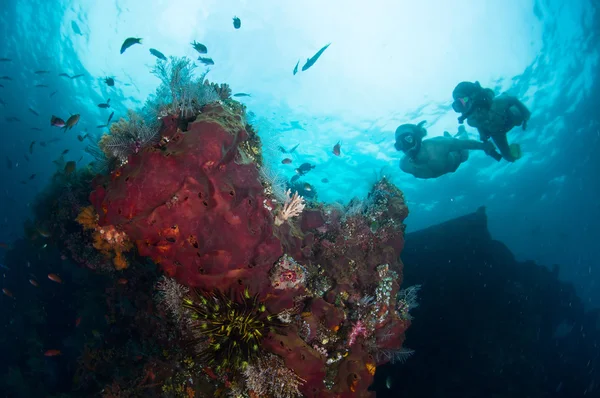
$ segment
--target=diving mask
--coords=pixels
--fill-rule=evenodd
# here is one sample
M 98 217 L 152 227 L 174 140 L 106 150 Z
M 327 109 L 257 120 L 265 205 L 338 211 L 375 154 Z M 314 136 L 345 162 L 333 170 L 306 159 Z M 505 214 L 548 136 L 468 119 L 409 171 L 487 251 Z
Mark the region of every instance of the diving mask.
M 467 96 L 463 97 L 459 97 L 452 103 L 452 107 L 455 112 L 459 113 L 463 113 L 467 111 L 469 107 L 469 104 L 470 98 Z

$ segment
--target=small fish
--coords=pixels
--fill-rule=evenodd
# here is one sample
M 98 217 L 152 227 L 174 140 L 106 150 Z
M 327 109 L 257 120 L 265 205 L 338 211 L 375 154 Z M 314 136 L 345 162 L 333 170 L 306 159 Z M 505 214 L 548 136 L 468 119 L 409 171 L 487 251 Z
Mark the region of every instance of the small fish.
M 60 127 L 64 127 L 65 125 L 65 121 L 62 119 L 54 115 L 52 115 L 51 118 L 51 126 Z
M 149 51 L 150 53 L 156 57 L 161 60 L 167 61 L 167 59 L 165 55 L 161 52 L 153 48 L 152 47 Z
M 34 74 L 39 74 L 37 75 L 46 74 L 50 73 L 50 72 L 46 70 L 37 70 L 39 71 L 35 71 Z
M 33 154 L 33 149 L 36 142 L 37 141 L 33 141 L 30 143 L 29 150 L 30 154 Z
M 36 127 L 32 127 L 31 130 L 36 131 L 42 131 L 42 129 Z
M 299 179 L 300 177 L 301 176 L 297 174 L 293 176 L 292 175 L 291 182 L 292 183 L 293 183 Z
M 33 180 L 36 176 L 35 172 L 34 174 L 30 175 L 29 180 Z
M 10 247 L 10 245 L 6 243 L 2 242 L 0 242 L 0 248 L 7 249 L 11 248 Z
M 6 164 L 8 169 L 12 169 L 13 165 L 11 159 L 8 157 L 6 157 Z
M 296 170 L 296 171 L 299 175 L 303 175 L 305 174 L 314 168 L 316 166 L 309 163 L 302 163 Z
M 79 27 L 75 21 L 71 21 L 71 25 L 74 32 L 78 35 L 82 35 L 82 33 Z
M 1 99 L 0 100 L 0 104 L 5 107 L 6 105 L 5 101 Z
M 109 116 L 108 120 L 107 121 L 107 126 L 109 125 L 114 115 L 114 110 Z
M 315 63 L 323 53 L 329 46 L 330 46 L 331 42 L 323 47 L 312 57 L 308 59 L 307 60 L 306 64 L 302 67 L 302 71 L 305 71 L 315 64 Z
M 122 54 L 130 47 L 136 44 L 142 44 L 142 38 L 138 38 L 130 37 L 131 38 L 127 38 L 123 43 L 120 50 L 120 54 Z
M 0 58 L 0 62 L 11 62 L 12 60 L 13 59 L 7 58 Z
M 232 95 L 235 97 L 249 97 L 252 95 L 245 93 L 237 93 Z
M 204 57 L 200 56 L 199 58 L 198 56 L 198 61 L 199 61 L 205 65 L 214 65 L 214 62 L 212 58 L 208 57 Z
M 48 278 L 53 281 L 57 283 L 63 283 L 62 279 L 57 275 L 53 273 L 49 273 L 51 274 L 48 274 Z
M 332 152 L 335 156 L 340 156 L 341 152 L 341 145 L 339 141 L 334 146 Z
M 37 88 L 47 88 L 50 86 L 43 84 L 38 84 L 34 86 Z
M 283 147 L 284 146 L 279 146 L 277 147 L 280 152 L 285 153 L 293 153 L 299 145 L 300 144 L 296 144 L 292 149 L 288 150 Z
M 78 317 L 75 322 L 75 327 L 78 327 L 80 325 L 82 318 L 83 317 Z
M 8 122 L 20 122 L 20 119 L 16 117 L 7 117 L 4 119 Z
M 296 75 L 298 71 L 298 68 L 300 60 L 299 59 L 293 70 L 293 75 Z
M 85 136 L 78 135 L 77 137 L 80 142 L 83 142 L 84 140 L 87 136 L 87 134 L 83 135 Z
M 323 183 L 329 183 L 329 180 L 326 178 L 324 178 L 320 181 Z
M 101 108 L 105 109 L 110 107 L 110 98 L 109 98 L 106 103 L 104 103 L 98 104 L 98 107 Z
M 117 280 L 117 284 L 124 285 L 126 285 L 128 282 L 128 280 L 124 278 L 120 278 Z
M 24 157 L 28 163 L 29 161 L 30 163 L 30 158 L 25 154 L 24 153 Z
M 1 84 L 0 83 L 0 88 L 4 88 L 5 86 Z
M 39 113 L 30 107 L 27 109 L 36 116 L 39 116 Z
M 0 264 L 0 268 L 7 270 L 10 270 L 10 268 L 3 264 Z
M 78 159 L 77 163 L 78 163 L 83 159 L 83 155 Z
M 11 291 L 6 288 L 3 288 L 2 290 L 5 295 L 11 298 L 15 298 L 14 297 Z
M 72 77 L 68 74 L 63 72 L 64 73 L 61 73 L 57 76 L 70 78 Z
M 309 183 L 305 183 L 303 186 L 304 190 L 309 191 L 309 192 L 312 191 L 312 187 Z
M 0 80 L 5 80 L 9 81 L 14 80 L 11 77 L 7 76 L 2 76 L 1 75 Z
M 108 126 L 106 125 L 98 125 L 95 127 L 100 128 L 104 128 Z
M 47 145 L 47 143 L 43 141 L 42 141 L 38 144 L 42 147 L 46 147 Z
M 195 41 L 192 43 L 190 43 L 197 52 L 201 54 L 206 54 L 207 52 L 207 47 L 204 45 Z
M 290 164 L 292 163 L 292 159 L 290 158 L 285 158 L 280 162 L 283 164 Z
M 106 77 L 105 79 L 104 77 L 104 81 L 109 87 L 113 87 L 115 83 L 114 78 L 110 77 Z
M 84 76 L 86 74 L 80 74 L 72 76 L 71 75 L 70 79 L 76 79 Z
M 53 91 L 52 94 L 51 92 L 49 96 L 50 98 L 54 96 L 58 91 L 57 89 L 56 91 Z
M 70 116 L 66 122 L 65 123 L 63 129 L 66 131 L 72 129 L 78 122 L 80 118 L 80 116 L 79 114 L 75 114 L 75 115 Z
M 69 151 L 69 149 L 66 149 L 62 151 L 62 155 L 64 155 L 68 153 Z
M 235 29 L 240 29 L 241 25 L 241 19 L 236 16 L 234 16 L 233 19 L 233 25 Z
M 64 171 L 65 175 L 67 175 L 67 176 L 71 174 L 75 171 L 76 167 L 76 162 L 74 161 L 68 161 L 65 166 Z
M 60 350 L 56 349 L 51 349 L 49 350 L 48 350 L 43 354 L 47 357 L 51 357 L 58 356 L 62 354 Z
M 27 184 L 27 182 L 23 180 L 19 182 L 22 184 L 25 185 Z
M 39 286 L 38 282 L 33 279 L 29 279 L 30 284 L 34 286 L 35 287 L 39 287 Z

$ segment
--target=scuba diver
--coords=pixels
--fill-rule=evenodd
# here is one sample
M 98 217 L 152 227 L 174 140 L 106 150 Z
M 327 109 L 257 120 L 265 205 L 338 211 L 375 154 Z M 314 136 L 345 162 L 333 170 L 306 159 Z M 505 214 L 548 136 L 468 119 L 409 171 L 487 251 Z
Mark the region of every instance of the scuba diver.
M 482 150 L 488 155 L 499 161 L 503 158 L 495 149 L 493 144 L 489 142 L 480 142 L 468 139 L 464 126 L 459 126 L 459 131 L 453 138 L 448 132 L 444 132 L 444 136 L 422 140 L 428 134 L 424 127 L 425 121 L 416 124 L 404 124 L 398 127 L 395 133 L 395 146 L 396 150 L 404 152 L 405 156 L 400 160 L 400 168 L 405 172 L 413 175 L 417 178 L 423 179 L 436 178 L 445 174 L 455 172 L 461 164 L 469 158 L 468 150 Z
M 507 133 L 516 126 L 521 126 L 525 130 L 531 113 L 523 103 L 514 97 L 503 94 L 497 97 L 490 88 L 482 88 L 479 82 L 465 82 L 458 83 L 452 94 L 454 100 L 452 107 L 454 111 L 462 115 L 457 119 L 461 125 L 466 119 L 468 125 L 478 129 L 480 138 L 484 142 L 491 138 L 505 160 L 513 162 L 522 156 L 519 144 L 508 144 Z

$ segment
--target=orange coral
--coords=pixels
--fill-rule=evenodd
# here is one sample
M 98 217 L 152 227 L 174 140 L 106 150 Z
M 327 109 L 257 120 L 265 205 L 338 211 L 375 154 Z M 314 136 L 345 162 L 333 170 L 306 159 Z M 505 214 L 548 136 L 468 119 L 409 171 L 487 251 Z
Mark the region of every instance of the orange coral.
M 108 258 L 114 253 L 113 262 L 117 270 L 121 270 L 127 268 L 128 264 L 122 253 L 129 251 L 133 246 L 125 232 L 119 231 L 113 226 L 109 225 L 110 226 L 97 227 L 93 235 L 94 241 L 93 246 L 98 250 L 104 253 Z
M 114 252 L 113 262 L 117 270 L 121 270 L 127 268 L 128 264 L 122 253 L 129 251 L 133 246 L 125 232 L 119 231 L 112 225 L 100 227 L 97 222 L 99 218 L 92 205 L 82 209 L 82 210 L 75 220 L 83 226 L 84 230 L 94 229 L 93 238 L 94 241 L 93 246 L 108 257 L 112 257 L 112 252 Z
M 92 229 L 96 229 L 98 226 L 98 217 L 93 206 L 88 206 L 83 208 L 77 217 L 76 221 L 83 226 L 84 230 Z

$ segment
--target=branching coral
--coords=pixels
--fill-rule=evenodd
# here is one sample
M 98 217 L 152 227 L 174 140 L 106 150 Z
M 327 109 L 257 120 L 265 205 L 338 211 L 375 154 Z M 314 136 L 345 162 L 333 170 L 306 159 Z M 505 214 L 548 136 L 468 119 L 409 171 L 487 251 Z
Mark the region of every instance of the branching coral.
M 110 134 L 103 135 L 98 145 L 108 159 L 115 158 L 122 164 L 126 162 L 129 155 L 138 153 L 145 147 L 159 140 L 159 129 L 157 123 L 149 124 L 139 115 L 132 111 L 128 111 L 128 120 L 122 119 L 112 124 L 110 128 Z
M 225 100 L 229 99 L 231 97 L 232 91 L 228 84 L 224 83 L 220 84 L 220 85 L 216 83 L 211 83 L 207 80 L 205 80 L 204 83 L 205 86 L 212 88 L 212 91 L 216 92 L 216 93 L 220 99 L 224 101 Z
M 275 218 L 274 222 L 276 226 L 280 226 L 291 217 L 295 217 L 301 214 L 305 206 L 304 200 L 302 196 L 299 196 L 298 192 L 295 192 L 293 196 L 290 196 L 291 192 L 289 189 L 286 192 L 287 199 L 278 213 Z
M 255 363 L 248 365 L 244 371 L 244 375 L 246 383 L 246 387 L 256 396 L 262 397 L 287 398 L 301 397 L 302 395 L 298 389 L 305 383 L 305 380 L 301 379 L 294 371 L 286 367 L 282 359 L 275 355 L 271 354 L 257 359 Z
M 400 290 L 397 296 L 397 304 L 396 308 L 398 315 L 401 319 L 409 320 L 413 319 L 409 311 L 419 306 L 417 299 L 417 294 L 421 287 L 421 285 L 414 285 L 401 290 Z
M 182 318 L 184 309 L 182 306 L 183 297 L 189 293 L 189 288 L 179 284 L 175 279 L 164 276 L 157 282 L 155 287 L 157 291 L 156 299 L 159 303 L 173 319 L 179 322 Z

